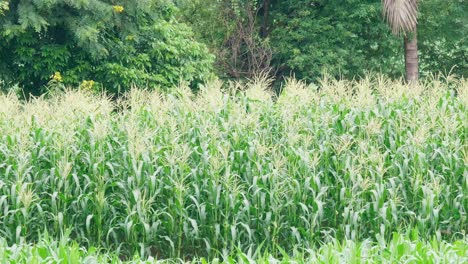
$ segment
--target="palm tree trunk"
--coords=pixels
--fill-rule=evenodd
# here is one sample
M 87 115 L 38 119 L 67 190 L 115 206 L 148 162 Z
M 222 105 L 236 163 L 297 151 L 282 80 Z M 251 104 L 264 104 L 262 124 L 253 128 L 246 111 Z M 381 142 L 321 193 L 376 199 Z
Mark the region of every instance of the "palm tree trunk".
M 405 60 L 406 76 L 406 80 L 409 82 L 414 82 L 418 81 L 419 76 L 418 67 L 418 55 L 417 40 L 417 36 L 416 31 L 415 31 L 410 34 L 407 34 L 404 39 L 405 51 Z

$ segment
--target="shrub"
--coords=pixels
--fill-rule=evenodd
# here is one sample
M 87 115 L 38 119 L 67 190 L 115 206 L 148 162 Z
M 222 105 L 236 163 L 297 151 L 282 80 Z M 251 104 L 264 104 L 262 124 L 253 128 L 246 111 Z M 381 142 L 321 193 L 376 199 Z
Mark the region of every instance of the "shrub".
M 120 5 L 112 4 L 116 1 L 104 0 L 80 1 L 76 0 L 34 1 L 12 0 L 9 4 L 10 10 L 0 17 L 0 57 L 0 75 L 11 83 L 18 83 L 26 88 L 27 92 L 40 93 L 55 72 L 60 72 L 63 77 L 63 84 L 77 86 L 84 80 L 92 80 L 112 92 L 124 91 L 134 85 L 142 87 L 172 87 L 182 81 L 189 82 L 194 89 L 201 83 L 211 78 L 211 65 L 214 59 L 205 46 L 193 40 L 190 28 L 176 21 L 172 14 L 175 7 L 167 1 L 120 1 Z

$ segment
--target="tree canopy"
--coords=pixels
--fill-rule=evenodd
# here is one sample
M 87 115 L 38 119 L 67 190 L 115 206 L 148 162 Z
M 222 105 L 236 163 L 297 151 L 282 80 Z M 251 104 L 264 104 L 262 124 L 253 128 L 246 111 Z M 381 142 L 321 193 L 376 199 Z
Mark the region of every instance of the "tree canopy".
M 233 49 L 243 45 L 236 42 L 229 42 L 231 38 L 238 39 L 238 32 L 253 27 L 252 33 L 256 34 L 257 44 L 271 50 L 270 66 L 277 77 L 288 76 L 293 74 L 298 78 L 308 81 L 315 81 L 325 72 L 339 78 L 352 78 L 363 76 L 368 72 L 379 72 L 394 78 L 403 77 L 404 69 L 403 45 L 400 37 L 393 35 L 382 14 L 385 7 L 380 1 L 372 0 L 246 0 L 207 0 L 201 1 L 178 0 L 177 2 L 183 13 L 182 18 L 195 29 L 198 39 L 206 43 L 217 54 L 225 54 L 226 45 L 233 44 Z M 468 6 L 461 1 L 455 0 L 425 0 L 419 2 L 418 23 L 418 38 L 420 58 L 420 70 L 422 77 L 441 72 L 446 73 L 451 72 L 459 76 L 464 76 L 468 73 L 467 46 L 468 29 L 466 21 Z M 248 23 L 250 14 L 255 15 L 255 24 Z M 222 56 L 217 56 L 218 62 L 227 59 Z M 244 41 L 245 48 L 248 52 L 248 43 Z M 225 15 L 235 13 L 237 17 Z
M 35 94 L 43 92 L 45 86 L 59 74 L 62 85 L 102 87 L 111 92 L 123 91 L 132 86 L 168 88 L 185 80 L 195 89 L 199 84 L 216 76 L 226 79 L 250 78 L 266 71 L 278 80 L 291 75 L 312 83 L 325 73 L 338 78 L 358 78 L 369 72 L 378 72 L 393 78 L 401 78 L 405 71 L 404 48 L 400 37 L 393 34 L 385 19 L 400 22 L 399 18 L 407 14 L 388 13 L 386 18 L 381 14 L 390 7 L 376 0 L 145 0 L 0 0 L 0 80 L 9 84 L 16 84 Z M 422 78 L 440 72 L 464 76 L 468 73 L 468 46 L 467 5 L 457 0 L 420 0 L 417 13 L 419 72 Z M 415 26 L 414 16 L 410 24 L 399 24 L 400 29 Z M 388 3 L 416 3 L 411 0 Z
M 37 88 L 47 83 L 55 72 L 61 73 L 63 84 L 78 85 L 87 79 L 101 84 L 108 90 L 115 91 L 128 88 L 132 85 L 147 87 L 168 87 L 176 84 L 182 80 L 190 83 L 194 86 L 210 77 L 214 56 L 210 55 L 205 45 L 194 40 L 190 27 L 177 21 L 174 16 L 176 8 L 170 1 L 159 0 L 137 1 L 125 0 L 121 1 L 101 0 L 11 0 L 8 5 L 9 9 L 0 18 L 0 35 L 2 39 L 0 43 L 0 73 L 7 81 L 18 82 L 30 91 L 38 92 Z

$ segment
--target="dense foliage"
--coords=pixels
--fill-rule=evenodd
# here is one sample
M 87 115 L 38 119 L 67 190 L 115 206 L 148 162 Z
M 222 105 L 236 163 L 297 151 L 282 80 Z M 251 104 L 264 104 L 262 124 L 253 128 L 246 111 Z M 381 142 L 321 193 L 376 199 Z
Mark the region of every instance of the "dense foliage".
M 277 256 L 284 250 L 289 253 L 295 248 L 314 248 L 324 241 L 348 239 L 358 241 L 368 240 L 384 243 L 390 241 L 393 232 L 417 232 L 421 239 L 453 240 L 466 238 L 468 203 L 466 132 L 468 93 L 466 80 L 443 83 L 436 81 L 410 86 L 378 77 L 357 82 L 323 80 L 319 90 L 291 80 L 275 101 L 265 90 L 269 83 L 254 82 L 241 89 L 232 87 L 223 94 L 218 83 L 207 86 L 195 97 L 184 87 L 172 95 L 134 90 L 123 100 L 117 103 L 79 91 L 71 92 L 45 100 L 41 98 L 22 103 L 14 95 L 0 97 L 0 234 L 8 243 L 36 241 L 45 231 L 54 239 L 70 231 L 70 237 L 82 245 L 119 249 L 125 255 L 135 252 L 162 257 L 218 256 L 239 250 L 245 252 L 261 249 Z
M 30 92 L 38 93 L 57 71 L 61 76 L 54 78 L 64 84 L 77 86 L 84 81 L 93 81 L 95 88 L 102 84 L 106 90 L 114 91 L 129 89 L 133 84 L 142 87 L 170 87 L 186 80 L 194 87 L 211 77 L 213 56 L 209 54 L 205 46 L 193 40 L 191 29 L 185 25 L 177 22 L 173 15 L 176 9 L 169 1 L 157 0 L 149 1 L 71 0 L 38 1 L 10 0 L 9 9 L 0 19 L 0 78 L 9 83 L 18 83 Z
M 256 16 L 260 6 L 259 1 L 241 0 L 224 0 L 220 1 L 216 0 L 179 0 L 175 1 L 180 9 L 179 15 L 183 21 L 185 21 L 192 26 L 197 38 L 208 45 L 217 58 L 216 63 L 216 70 L 218 75 L 222 78 L 250 78 L 271 70 L 272 51 L 269 43 L 259 35 Z
M 420 263 L 466 263 L 468 259 L 468 240 L 462 240 L 451 243 L 434 240 L 427 242 L 419 241 L 417 235 L 409 238 L 396 233 L 389 243 L 374 244 L 368 241 L 361 243 L 346 241 L 342 243 L 335 241 L 327 243 L 316 249 L 305 252 L 296 252 L 290 255 L 284 252 L 280 259 L 276 258 L 267 252 L 236 252 L 222 260 L 216 258 L 208 260 L 204 258 L 197 258 L 190 260 L 177 259 L 173 260 L 156 260 L 150 257 L 143 261 L 138 253 L 131 260 L 123 261 L 116 253 L 100 254 L 94 247 L 88 250 L 81 248 L 77 245 L 68 241 L 66 237 L 58 241 L 52 241 L 48 238 L 42 239 L 36 245 L 25 244 L 8 247 L 4 240 L 0 240 L 0 259 L 5 263 L 28 263 L 32 264 L 47 263 L 106 263 L 120 264 L 118 263 L 148 264 L 153 263 L 181 264 L 196 263 L 200 264 L 215 263 L 231 264 L 236 263 L 251 264 L 255 263 L 262 264 L 273 264 L 306 263 L 310 264 L 321 263 L 333 264 L 352 263 L 404 263 L 409 261 Z
M 1 0 L 0 3 L 0 15 L 2 15 L 5 11 L 9 9 L 9 5 L 7 1 L 5 0 Z
M 181 10 L 187 12 L 181 17 L 195 28 L 199 39 L 208 44 L 215 53 L 223 54 L 231 38 L 238 39 L 240 28 L 246 31 L 252 26 L 249 22 L 249 15 L 254 14 L 256 19 L 252 39 L 256 40 L 258 46 L 271 50 L 272 57 L 269 65 L 277 77 L 293 75 L 307 81 L 316 81 L 324 71 L 335 76 L 347 78 L 362 77 L 369 71 L 380 72 L 392 77 L 402 77 L 404 72 L 403 39 L 392 35 L 382 16 L 382 6 L 379 0 L 298 0 L 294 1 L 284 0 L 217 0 L 195 1 L 178 0 Z M 438 72 L 450 72 L 465 77 L 468 73 L 468 27 L 466 21 L 468 14 L 466 2 L 457 0 L 421 0 L 418 31 L 421 77 L 425 77 Z M 235 42 L 232 48 L 244 45 L 243 54 L 249 52 L 248 39 L 240 43 Z M 236 77 L 229 69 L 224 73 L 229 77 Z M 225 56 L 218 56 L 218 62 L 227 60 Z M 243 64 L 237 63 L 238 68 L 243 69 Z M 231 13 L 239 17 L 227 16 Z M 252 57 L 246 57 L 247 62 Z
M 467 146 L 468 100 L 468 10 L 464 0 L 47 0 L 0 0 L 0 263 L 155 263 L 230 263 L 468 263 L 468 150 Z
M 107 0 L 38 0 L 34 1 L 18 0 L 1 0 L 0 7 L 0 88 L 17 84 L 36 94 L 46 91 L 45 86 L 59 72 L 62 85 L 90 86 L 94 89 L 104 88 L 112 92 L 128 90 L 133 84 L 140 87 L 169 87 L 182 81 L 189 82 L 192 88 L 212 78 L 214 73 L 223 78 L 250 78 L 266 72 L 280 80 L 285 76 L 293 75 L 306 81 L 317 81 L 325 71 L 332 76 L 350 79 L 364 76 L 368 72 L 380 72 L 393 78 L 404 76 L 403 37 L 392 36 L 389 28 L 382 17 L 382 4 L 375 0 L 299 0 L 295 1 L 275 0 L 159 0 L 140 1 L 126 0 L 119 1 Z M 420 74 L 423 78 L 441 72 L 464 76 L 468 73 L 468 27 L 465 21 L 468 15 L 467 4 L 458 0 L 420 0 L 418 32 Z
M 421 72 L 426 75 L 433 73 L 438 70 L 445 72 L 451 72 L 460 76 L 468 76 L 468 23 L 466 23 L 468 15 L 468 5 L 466 0 L 458 1 L 424 0 L 421 5 L 421 14 L 419 30 L 419 41 L 421 48 Z
M 281 74 L 294 74 L 298 78 L 314 82 L 324 72 L 337 76 L 352 77 L 356 75 L 362 75 L 366 71 L 378 71 L 393 76 L 402 76 L 404 72 L 404 63 L 402 41 L 392 36 L 381 15 L 381 5 L 379 1 L 322 1 L 300 0 L 290 4 L 285 3 L 289 1 L 278 1 L 278 6 L 272 11 L 274 19 L 272 25 L 271 42 L 275 50 L 275 62 L 281 69 Z M 304 6 L 311 7 L 304 10 Z

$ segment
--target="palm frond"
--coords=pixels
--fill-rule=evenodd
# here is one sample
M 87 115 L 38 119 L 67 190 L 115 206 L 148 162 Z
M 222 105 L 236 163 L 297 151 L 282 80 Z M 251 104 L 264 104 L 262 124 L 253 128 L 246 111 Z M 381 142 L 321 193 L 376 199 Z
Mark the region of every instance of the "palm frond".
M 383 13 L 388 23 L 392 29 L 393 34 L 399 35 L 406 32 L 410 32 L 415 30 L 417 25 L 418 4 L 417 0 L 382 0 L 383 6 Z

